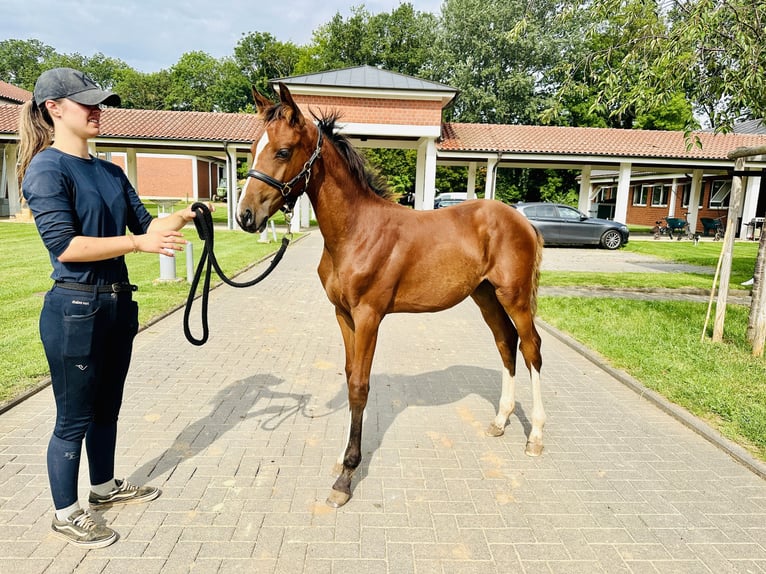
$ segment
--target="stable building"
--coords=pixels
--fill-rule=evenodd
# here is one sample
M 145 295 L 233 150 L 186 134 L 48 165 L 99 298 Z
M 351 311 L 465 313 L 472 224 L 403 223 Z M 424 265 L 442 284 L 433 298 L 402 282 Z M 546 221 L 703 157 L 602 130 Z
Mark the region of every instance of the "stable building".
M 442 110 L 460 95 L 455 88 L 368 66 L 361 66 L 273 80 L 272 85 L 285 84 L 304 113 L 340 112 L 339 128 L 356 146 L 417 150 L 415 209 L 433 209 L 436 165 L 467 167 L 466 195 L 493 198 L 498 168 L 563 169 L 580 171 L 579 209 L 585 213 L 607 217 L 630 224 L 652 225 L 662 217 L 687 217 L 692 227 L 702 231 L 701 221 L 726 215 L 734 162 L 727 155 L 736 148 L 766 146 L 766 134 L 757 132 L 723 134 L 571 127 L 442 123 Z M 236 184 L 238 162 L 252 163 L 251 145 L 263 136 L 263 125 L 255 115 L 137 110 L 110 108 L 103 111 L 101 135 L 92 142 L 92 151 L 120 164 L 143 199 L 209 200 L 224 180 L 229 200 L 229 226 L 233 228 L 233 211 L 238 192 Z M 15 216 L 21 212 L 15 173 L 15 157 L 18 138 L 18 99 L 28 97 L 0 83 L 0 155 L 3 167 L 0 183 L 0 215 Z M 737 224 L 740 238 L 753 236 L 766 211 L 766 199 L 762 175 L 766 160 L 763 156 L 748 158 L 743 175 L 745 196 Z M 296 224 L 308 225 L 309 205 L 300 201 Z M 476 191 L 476 175 L 479 169 L 486 172 L 484 189 Z

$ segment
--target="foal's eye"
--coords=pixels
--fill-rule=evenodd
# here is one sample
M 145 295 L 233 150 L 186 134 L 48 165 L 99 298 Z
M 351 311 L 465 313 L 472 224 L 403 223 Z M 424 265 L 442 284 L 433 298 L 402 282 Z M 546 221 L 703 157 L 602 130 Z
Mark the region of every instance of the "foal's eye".
M 290 150 L 287 148 L 283 148 L 279 150 L 278 150 L 276 154 L 276 158 L 279 159 L 284 160 L 289 158 L 290 156 Z

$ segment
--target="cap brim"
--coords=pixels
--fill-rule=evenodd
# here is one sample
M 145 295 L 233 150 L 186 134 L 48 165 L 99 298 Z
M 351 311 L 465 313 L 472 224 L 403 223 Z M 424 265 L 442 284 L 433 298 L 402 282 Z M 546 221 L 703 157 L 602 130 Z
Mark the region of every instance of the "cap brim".
M 68 96 L 69 99 L 84 105 L 97 105 L 118 106 L 121 104 L 121 100 L 119 96 L 112 92 L 95 89 L 90 89 Z

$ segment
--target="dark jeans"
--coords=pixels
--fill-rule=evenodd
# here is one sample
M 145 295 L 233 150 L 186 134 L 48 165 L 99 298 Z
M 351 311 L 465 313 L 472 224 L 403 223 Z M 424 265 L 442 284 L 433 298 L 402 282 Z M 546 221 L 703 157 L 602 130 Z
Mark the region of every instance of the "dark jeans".
M 54 502 L 57 509 L 69 506 L 77 501 L 77 479 L 82 442 L 85 438 L 91 484 L 100 484 L 114 478 L 114 457 L 117 422 L 132 351 L 133 341 L 138 329 L 138 308 L 130 293 L 95 293 L 76 291 L 54 286 L 46 295 L 40 319 L 40 333 L 49 365 L 57 412 L 54 431 L 48 450 L 48 470 Z

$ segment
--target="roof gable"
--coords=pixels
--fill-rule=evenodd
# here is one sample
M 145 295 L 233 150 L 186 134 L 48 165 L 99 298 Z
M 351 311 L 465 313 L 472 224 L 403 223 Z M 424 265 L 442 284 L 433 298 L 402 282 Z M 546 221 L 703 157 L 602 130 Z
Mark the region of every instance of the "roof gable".
M 302 75 L 275 79 L 271 80 L 272 84 L 279 82 L 285 83 L 289 86 L 297 85 L 321 87 L 374 89 L 379 90 L 401 90 L 456 93 L 457 89 L 439 83 L 423 80 L 415 77 L 389 71 L 366 65 L 352 67 Z

